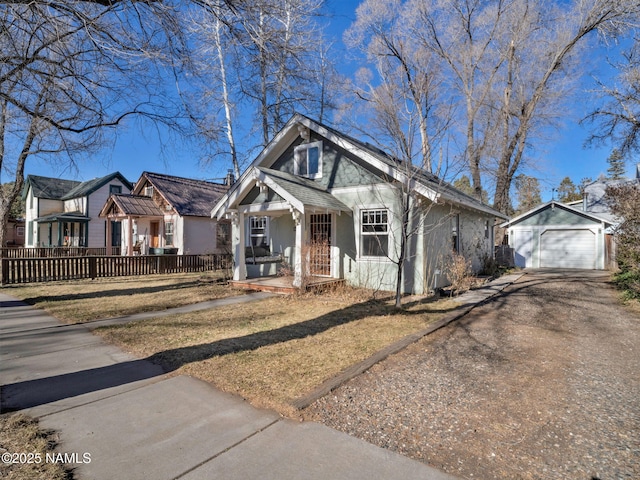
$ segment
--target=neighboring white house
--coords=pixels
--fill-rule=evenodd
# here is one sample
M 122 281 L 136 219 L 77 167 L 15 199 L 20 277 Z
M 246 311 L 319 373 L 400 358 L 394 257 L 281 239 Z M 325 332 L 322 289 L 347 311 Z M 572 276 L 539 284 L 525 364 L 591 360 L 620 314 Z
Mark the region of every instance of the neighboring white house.
M 230 231 L 229 221 L 218 222 L 210 217 L 211 208 L 228 189 L 229 185 L 148 172 L 143 172 L 130 194 L 115 194 L 110 196 L 103 205 L 100 216 L 109 219 L 111 227 L 120 231 L 122 255 L 175 253 L 184 254 L 223 253 L 228 250 Z
M 287 123 L 212 210 L 211 215 L 219 220 L 230 219 L 233 225 L 234 280 L 275 275 L 281 262 L 287 262 L 294 270 L 293 285 L 299 286 L 305 273 L 315 276 L 344 279 L 353 285 L 393 291 L 396 284 L 398 255 L 403 214 L 399 184 L 411 185 L 408 227 L 412 233 L 406 246 L 408 253 L 402 281 L 405 293 L 423 293 L 446 285 L 445 263 L 455 250 L 472 262 L 476 271 L 482 267 L 483 260 L 493 257 L 494 244 L 493 229 L 495 220 L 507 217 L 447 184 L 424 170 L 403 163 L 376 148 L 298 114 Z
M 83 182 L 32 175 L 27 175 L 23 192 L 23 198 L 25 202 L 25 247 L 104 247 L 119 239 L 108 240 L 106 222 L 98 218 L 100 210 L 111 193 L 128 193 L 133 186 L 118 171 L 106 176 Z

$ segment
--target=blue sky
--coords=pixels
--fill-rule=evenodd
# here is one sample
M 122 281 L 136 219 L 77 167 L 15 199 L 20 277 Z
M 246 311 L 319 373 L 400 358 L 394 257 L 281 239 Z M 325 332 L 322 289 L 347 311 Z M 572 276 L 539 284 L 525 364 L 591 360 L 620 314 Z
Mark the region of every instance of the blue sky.
M 199 153 L 179 142 L 171 141 L 162 146 L 157 135 L 132 124 L 119 131 L 117 139 L 113 145 L 105 148 L 98 154 L 79 162 L 77 170 L 63 165 L 52 165 L 30 159 L 25 173 L 71 179 L 86 180 L 119 171 L 132 182 L 137 180 L 143 170 L 200 179 L 222 179 L 230 165 L 217 165 L 201 166 L 199 160 Z M 580 103 L 575 105 L 572 114 L 555 133 L 554 137 L 539 143 L 532 155 L 532 168 L 524 172 L 540 179 L 544 201 L 551 200 L 552 190 L 568 175 L 576 184 L 584 177 L 596 178 L 601 173 L 605 173 L 608 166 L 606 160 L 610 153 L 610 147 L 584 148 L 583 144 L 588 136 L 588 131 L 579 125 L 579 118 L 589 110 L 589 101 L 585 102 L 583 96 Z M 330 20 L 330 30 L 339 42 L 343 32 L 355 17 L 355 9 L 359 2 L 346 0 L 328 0 L 328 8 L 334 15 Z M 627 175 L 632 176 L 635 171 L 635 162 L 627 164 Z

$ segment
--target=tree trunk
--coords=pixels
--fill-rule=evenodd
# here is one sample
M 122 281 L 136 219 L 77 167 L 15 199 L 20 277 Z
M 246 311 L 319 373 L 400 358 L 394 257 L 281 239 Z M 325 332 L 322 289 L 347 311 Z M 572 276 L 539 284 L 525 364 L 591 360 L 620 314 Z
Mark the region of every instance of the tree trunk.
M 229 145 L 235 180 L 239 179 L 240 175 L 240 171 L 233 130 L 231 106 L 228 89 L 226 70 L 226 67 L 220 33 L 222 26 L 219 13 L 215 20 L 215 39 L 220 67 L 220 74 L 223 93 L 223 101 L 225 112 L 227 138 Z
M 406 246 L 409 234 L 409 225 L 408 225 L 410 214 L 410 196 L 404 189 L 401 191 L 402 219 L 400 237 L 400 248 L 397 263 L 397 273 L 395 299 L 395 308 L 400 309 L 402 308 L 403 278 L 406 253 Z

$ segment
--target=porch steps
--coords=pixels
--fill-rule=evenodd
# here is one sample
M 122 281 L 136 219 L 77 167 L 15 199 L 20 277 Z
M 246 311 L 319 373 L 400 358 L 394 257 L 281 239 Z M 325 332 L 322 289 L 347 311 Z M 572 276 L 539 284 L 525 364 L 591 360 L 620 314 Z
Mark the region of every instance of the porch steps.
M 231 285 L 236 288 L 253 291 L 260 291 L 281 294 L 292 294 L 301 291 L 292 285 L 293 277 L 285 276 L 275 276 L 273 277 L 265 277 L 250 279 L 239 281 L 230 281 Z M 345 279 L 340 279 L 321 277 L 312 277 L 308 283 L 306 291 L 319 290 L 329 287 L 331 287 L 345 284 Z

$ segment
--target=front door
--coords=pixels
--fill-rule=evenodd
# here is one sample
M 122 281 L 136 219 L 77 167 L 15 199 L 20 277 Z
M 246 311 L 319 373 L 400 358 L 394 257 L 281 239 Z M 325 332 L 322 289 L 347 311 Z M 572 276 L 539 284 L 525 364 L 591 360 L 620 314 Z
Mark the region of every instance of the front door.
M 159 222 L 151 222 L 150 225 L 150 247 L 155 248 L 159 247 Z
M 312 214 L 310 217 L 309 231 L 310 235 L 310 250 L 309 255 L 310 271 L 311 275 L 318 276 L 331 276 L 331 248 L 332 226 L 332 214 Z

